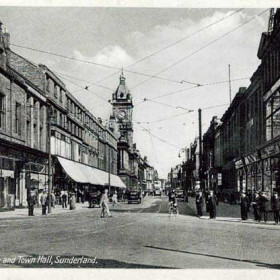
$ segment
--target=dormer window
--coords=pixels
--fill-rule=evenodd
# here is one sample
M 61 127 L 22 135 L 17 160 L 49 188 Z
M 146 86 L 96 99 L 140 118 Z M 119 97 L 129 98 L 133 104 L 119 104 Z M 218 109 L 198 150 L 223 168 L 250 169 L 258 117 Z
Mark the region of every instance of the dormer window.
M 124 97 L 124 93 L 122 91 L 120 94 L 120 98 L 123 98 Z

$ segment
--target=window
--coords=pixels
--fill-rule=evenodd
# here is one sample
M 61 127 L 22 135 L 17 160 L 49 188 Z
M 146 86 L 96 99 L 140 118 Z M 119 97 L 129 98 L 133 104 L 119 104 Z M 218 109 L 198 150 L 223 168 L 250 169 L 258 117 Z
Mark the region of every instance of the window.
M 280 94 L 278 90 L 269 98 L 269 99 L 266 104 L 266 140 L 268 141 L 280 135 Z
M 47 78 L 47 82 L 46 89 L 49 93 L 50 91 L 50 80 L 51 79 Z
M 58 97 L 59 87 L 55 85 L 54 88 L 54 97 L 57 98 Z
M 59 99 L 61 103 L 63 100 L 63 91 L 64 90 L 60 89 L 60 92 Z
M 0 129 L 4 129 L 5 127 L 5 96 L 1 94 L 0 95 Z
M 15 112 L 15 117 L 14 130 L 16 134 L 20 135 L 21 130 L 20 129 L 21 125 L 20 127 L 21 111 L 21 104 L 17 102 L 16 101 Z

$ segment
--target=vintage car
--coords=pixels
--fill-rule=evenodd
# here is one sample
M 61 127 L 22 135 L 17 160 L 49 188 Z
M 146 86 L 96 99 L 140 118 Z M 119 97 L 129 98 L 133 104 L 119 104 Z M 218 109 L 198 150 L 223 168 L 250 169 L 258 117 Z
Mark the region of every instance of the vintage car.
M 185 201 L 185 195 L 183 190 L 181 189 L 176 189 L 175 192 L 175 198 L 176 196 L 177 200 L 181 200 Z
M 128 204 L 131 204 L 133 202 L 137 202 L 139 205 L 141 202 L 141 192 L 139 191 L 131 191 L 127 193 L 127 196 Z
M 93 208 L 97 206 L 100 207 L 100 203 L 101 193 L 99 192 L 90 192 L 89 195 L 89 208 Z

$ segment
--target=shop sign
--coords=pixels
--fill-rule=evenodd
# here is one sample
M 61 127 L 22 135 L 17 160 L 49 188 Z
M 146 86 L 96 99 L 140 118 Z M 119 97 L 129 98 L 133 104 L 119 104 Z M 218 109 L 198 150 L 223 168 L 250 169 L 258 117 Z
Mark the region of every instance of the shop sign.
M 243 167 L 243 163 L 241 159 L 235 162 L 235 168 L 238 169 L 239 169 Z
M 14 178 L 14 171 L 12 170 L 8 170 L 2 169 L 2 173 L 0 173 L 1 175 L 1 177 L 9 177 Z
M 222 173 L 218 173 L 218 186 L 221 186 L 222 184 Z

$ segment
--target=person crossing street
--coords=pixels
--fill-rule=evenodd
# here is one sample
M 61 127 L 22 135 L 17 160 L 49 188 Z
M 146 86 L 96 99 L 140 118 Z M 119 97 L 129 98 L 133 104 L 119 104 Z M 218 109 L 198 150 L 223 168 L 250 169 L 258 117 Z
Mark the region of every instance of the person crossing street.
M 109 200 L 108 195 L 108 189 L 105 189 L 104 193 L 102 195 L 100 200 L 101 208 L 101 218 L 105 218 L 105 210 L 107 213 L 108 217 L 112 217 L 112 216 L 109 210 L 108 204 Z

